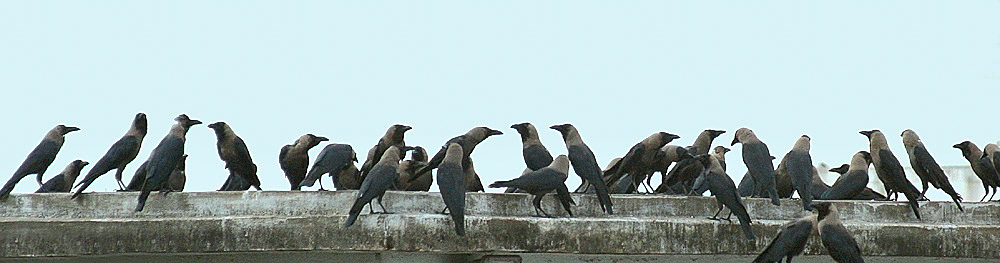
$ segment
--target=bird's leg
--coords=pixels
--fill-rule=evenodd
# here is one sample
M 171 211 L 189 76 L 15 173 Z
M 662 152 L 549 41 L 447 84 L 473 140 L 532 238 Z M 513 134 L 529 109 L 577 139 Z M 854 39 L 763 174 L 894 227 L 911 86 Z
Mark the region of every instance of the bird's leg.
M 722 207 L 719 207 L 719 208 L 715 214 L 711 217 L 709 217 L 706 219 L 714 220 L 718 221 L 721 220 L 718 216 L 721 212 L 722 211 Z
M 377 198 L 377 202 L 379 205 L 383 210 L 382 214 L 392 214 L 386 210 L 382 203 L 382 196 L 380 196 Z
M 983 197 L 981 198 L 980 202 L 983 202 L 988 195 L 989 195 L 990 191 L 990 187 L 984 181 L 984 192 L 985 192 Z
M 318 191 L 327 191 L 327 190 L 323 188 L 322 181 L 321 177 L 320 179 L 317 180 L 319 185 L 319 187 Z
M 997 192 L 997 187 L 993 187 L 993 192 L 990 196 L 990 198 L 986 201 L 992 201 L 994 197 Z
M 547 217 L 554 217 L 544 211 L 541 207 L 541 201 L 544 196 L 544 194 L 538 194 L 532 201 L 534 206 L 536 210 L 536 216 L 539 211 Z
M 126 187 L 123 183 L 122 180 L 123 167 L 116 170 L 116 178 L 115 176 L 118 186 L 119 184 L 119 189 L 120 191 L 124 191 Z
M 447 215 L 450 213 L 444 212 L 448 210 L 448 209 L 447 205 L 445 208 L 441 210 L 442 211 L 438 213 L 441 214 Z
M 590 186 L 591 185 L 587 185 L 587 183 L 586 179 L 582 178 L 581 179 L 581 185 L 576 189 L 581 189 L 582 192 L 578 191 L 578 193 L 584 193 L 588 191 Z
M 724 219 L 722 219 L 722 220 L 732 223 L 731 218 L 731 217 L 733 214 L 734 213 L 730 210 L 728 213 L 727 217 Z
M 371 203 L 371 201 L 369 201 L 368 206 L 370 210 L 369 214 L 375 214 L 375 212 Z

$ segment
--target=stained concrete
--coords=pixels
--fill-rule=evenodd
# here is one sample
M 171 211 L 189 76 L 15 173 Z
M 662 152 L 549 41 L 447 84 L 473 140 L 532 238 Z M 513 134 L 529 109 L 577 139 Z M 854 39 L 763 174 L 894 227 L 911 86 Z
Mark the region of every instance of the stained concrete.
M 606 255 L 631 262 L 641 262 L 645 255 L 657 261 L 678 257 L 687 261 L 727 257 L 749 261 L 765 247 L 781 224 L 806 214 L 796 202 L 786 199 L 779 208 L 762 199 L 748 199 L 747 205 L 758 240 L 745 240 L 737 224 L 707 220 L 716 208 L 714 198 L 647 195 L 613 195 L 617 215 L 609 216 L 600 211 L 595 196 L 574 194 L 576 217 L 568 218 L 551 196 L 544 200 L 543 207 L 558 218 L 534 218 L 529 196 L 521 194 L 470 193 L 467 202 L 467 237 L 455 237 L 449 216 L 435 214 L 444 206 L 438 193 L 388 192 L 384 201 L 387 209 L 395 214 L 362 215 L 354 226 L 345 229 L 342 224 L 356 191 L 303 192 L 214 192 L 153 194 L 143 212 L 133 212 L 137 195 L 133 193 L 96 193 L 69 200 L 69 194 L 36 194 L 14 195 L 0 205 L 0 257 L 45 260 L 87 260 L 112 261 L 118 259 L 186 257 L 185 262 L 206 256 L 224 262 L 227 255 L 251 254 L 257 256 L 279 257 L 285 253 L 304 253 L 327 260 L 345 256 L 350 260 L 391 262 L 403 258 L 429 262 L 466 261 L 492 255 L 514 254 L 531 262 L 553 256 L 555 261 L 573 260 L 576 255 L 595 261 Z M 1000 203 L 964 203 L 964 213 L 948 202 L 922 202 L 921 209 L 924 220 L 916 220 L 905 203 L 844 201 L 836 203 L 846 226 L 854 233 L 865 256 L 890 260 L 905 258 L 933 262 L 940 259 L 1000 259 Z M 814 236 L 805 252 L 824 260 L 825 250 Z

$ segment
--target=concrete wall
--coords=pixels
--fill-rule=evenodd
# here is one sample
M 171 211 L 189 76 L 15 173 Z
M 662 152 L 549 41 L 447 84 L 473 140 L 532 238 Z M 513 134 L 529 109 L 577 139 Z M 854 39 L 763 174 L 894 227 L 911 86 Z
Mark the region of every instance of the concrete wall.
M 728 255 L 749 261 L 766 246 L 779 226 L 789 220 L 806 215 L 796 200 L 784 200 L 781 207 L 772 206 L 764 199 L 751 199 L 746 201 L 758 239 L 752 241 L 744 239 L 737 224 L 704 219 L 715 212 L 715 198 L 641 195 L 614 195 L 616 215 L 608 216 L 598 209 L 596 197 L 589 195 L 574 195 L 576 217 L 568 218 L 551 196 L 543 200 L 544 208 L 559 218 L 535 218 L 528 194 L 470 193 L 468 197 L 467 237 L 454 236 L 450 218 L 436 213 L 444 207 L 437 193 L 389 192 L 383 202 L 392 214 L 362 215 L 354 226 L 346 228 L 342 225 L 356 191 L 304 192 L 213 192 L 152 194 L 144 212 L 133 212 L 137 193 L 97 193 L 70 200 L 68 194 L 37 194 L 15 195 L 0 204 L 0 257 L 128 258 L 132 255 L 163 257 L 218 255 L 222 253 L 261 253 L 272 256 L 285 251 L 306 251 L 355 255 L 424 255 L 395 253 L 429 253 L 439 260 L 480 258 L 484 255 L 536 255 L 624 254 L 653 256 L 684 255 Z M 964 203 L 964 213 L 948 202 L 923 202 L 920 209 L 925 220 L 916 220 L 905 203 L 887 202 L 844 202 L 836 204 L 846 225 L 856 236 L 864 254 L 872 257 L 965 258 L 1000 259 L 1000 203 Z M 814 237 L 805 252 L 811 256 L 827 253 Z

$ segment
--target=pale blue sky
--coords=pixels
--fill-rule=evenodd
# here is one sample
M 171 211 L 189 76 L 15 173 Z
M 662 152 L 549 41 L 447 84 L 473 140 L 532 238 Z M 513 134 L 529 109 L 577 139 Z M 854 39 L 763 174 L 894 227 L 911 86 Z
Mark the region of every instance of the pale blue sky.
M 523 168 L 519 138 L 509 125 L 529 120 L 541 129 L 542 140 L 554 154 L 566 153 L 558 133 L 545 127 L 568 122 L 576 125 L 602 165 L 650 134 L 663 130 L 682 136 L 674 144 L 689 145 L 700 130 L 711 128 L 729 131 L 715 142 L 728 145 L 737 127 L 752 127 L 776 156 L 783 156 L 801 133 L 811 135 L 813 161 L 836 165 L 847 162 L 854 152 L 867 149 L 867 140 L 857 131 L 877 128 L 885 131 L 896 154 L 906 163 L 899 132 L 914 128 L 941 164 L 966 164 L 952 144 L 969 139 L 981 145 L 1000 140 L 1000 123 L 995 116 L 1000 80 L 1000 1 L 758 2 L 652 1 L 616 2 L 545 1 L 494 2 L 249 2 L 39 2 L 7 1 L 0 4 L 0 86 L 4 90 L 0 113 L 6 122 L 0 156 L 0 178 L 5 181 L 49 129 L 58 124 L 77 125 L 82 131 L 69 134 L 65 145 L 46 175 L 54 176 L 75 158 L 96 162 L 127 129 L 136 111 L 149 114 L 149 131 L 139 157 L 125 170 L 127 179 L 166 133 L 176 114 L 185 113 L 204 122 L 227 121 L 249 146 L 265 190 L 284 190 L 289 187 L 276 162 L 280 147 L 309 132 L 353 145 L 363 161 L 366 152 L 392 123 L 412 125 L 405 141 L 436 151 L 445 140 L 482 124 L 506 133 L 487 140 L 472 154 L 484 183 L 515 177 Z M 188 191 L 217 190 L 227 174 L 215 150 L 215 134 L 202 124 L 188 133 Z M 737 148 L 729 155 L 731 175 L 738 178 L 744 171 Z M 108 191 L 116 188 L 110 173 L 87 190 Z M 37 184 L 25 178 L 14 191 L 18 193 L 35 191 Z M 580 181 L 574 174 L 566 184 L 575 187 Z

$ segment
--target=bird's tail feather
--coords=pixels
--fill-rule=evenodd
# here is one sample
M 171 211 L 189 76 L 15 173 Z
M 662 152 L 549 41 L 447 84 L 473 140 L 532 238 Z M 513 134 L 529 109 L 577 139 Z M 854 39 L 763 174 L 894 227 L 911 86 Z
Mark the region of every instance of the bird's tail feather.
M 602 209 L 610 215 L 614 215 L 612 201 L 607 187 L 602 181 L 600 177 L 597 177 L 592 180 L 591 184 L 595 187 L 599 201 L 602 207 Z
M 85 180 L 83 181 L 82 181 L 77 185 L 78 187 L 77 191 L 71 196 L 71 199 L 73 199 L 77 197 L 82 194 L 84 190 L 92 184 L 93 180 Z
M 147 199 L 151 192 L 150 190 L 143 189 L 140 194 L 139 196 L 137 205 L 135 211 L 140 213 L 143 209 Z
M 512 185 L 511 184 L 512 180 L 507 180 L 509 181 L 496 181 L 488 186 L 491 188 L 512 187 L 517 187 Z
M 454 222 L 455 230 L 457 235 L 461 236 L 465 236 L 466 234 L 465 228 L 464 213 L 460 211 L 457 212 L 452 210 L 450 214 Z
M 349 212 L 349 216 L 345 223 L 345 227 L 348 227 L 352 225 L 356 221 L 360 214 L 365 204 L 365 202 L 361 202 L 361 200 L 356 200 L 354 204 Z
M 918 208 L 919 210 L 919 205 L 917 201 L 919 198 L 919 192 L 917 191 L 905 191 L 903 192 L 908 201 L 908 202 L 910 206 L 918 220 L 922 218 L 921 217 Z M 912 190 L 916 190 L 915 188 Z
M 756 238 L 751 228 L 751 224 L 752 222 L 750 217 L 745 208 L 740 204 L 734 207 L 729 207 L 732 212 L 736 215 L 740 222 L 741 227 L 747 238 L 752 240 Z
M 1 190 L 0 188 L 0 200 L 5 199 L 7 198 L 12 191 L 18 180 L 14 180 L 14 178 L 13 178 L 5 184 Z

